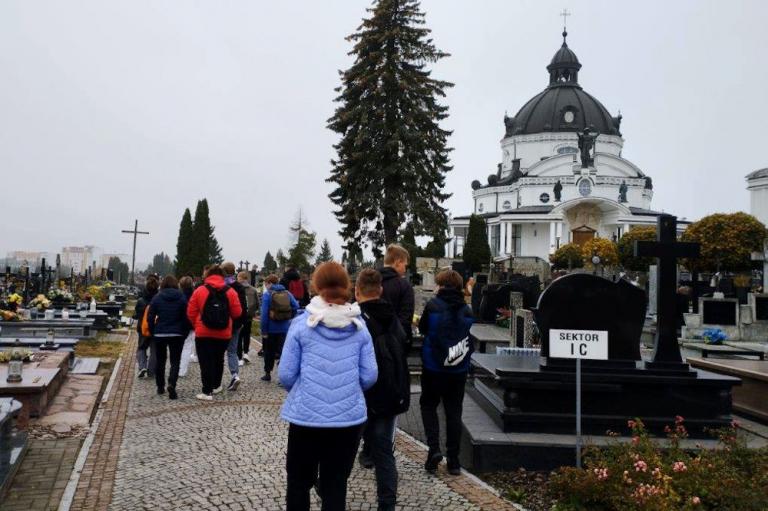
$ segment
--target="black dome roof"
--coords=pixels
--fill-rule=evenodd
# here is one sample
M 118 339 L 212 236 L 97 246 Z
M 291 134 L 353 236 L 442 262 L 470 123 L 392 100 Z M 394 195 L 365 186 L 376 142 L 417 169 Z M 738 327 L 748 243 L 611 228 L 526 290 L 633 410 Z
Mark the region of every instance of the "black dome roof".
M 550 75 L 550 82 L 548 87 L 525 104 L 514 117 L 505 117 L 506 136 L 547 132 L 580 132 L 589 127 L 600 134 L 621 135 L 620 130 L 621 116 L 612 117 L 608 111 L 598 100 L 582 89 L 577 80 L 581 65 L 576 55 L 568 46 L 565 40 L 567 33 L 563 32 L 564 41 L 561 47 L 555 54 L 547 68 Z

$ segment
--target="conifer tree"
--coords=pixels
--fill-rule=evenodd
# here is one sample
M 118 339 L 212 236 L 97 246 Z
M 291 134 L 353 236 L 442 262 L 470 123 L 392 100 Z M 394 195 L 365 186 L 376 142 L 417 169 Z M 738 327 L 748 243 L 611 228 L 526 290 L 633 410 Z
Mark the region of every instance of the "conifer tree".
M 277 268 L 277 263 L 274 258 L 268 250 L 265 256 L 262 269 L 265 273 L 269 273 L 274 272 Z
M 415 235 L 438 235 L 447 231 L 447 216 L 443 203 L 450 195 L 443 192 L 445 176 L 450 169 L 447 139 L 450 133 L 438 125 L 448 114 L 448 108 L 438 102 L 453 84 L 432 78 L 427 66 L 449 55 L 434 47 L 417 0 L 378 0 L 357 32 L 347 38 L 355 44 L 350 54 L 356 58 L 352 67 L 342 73 L 336 101 L 340 104 L 327 126 L 342 136 L 334 147 L 337 153 L 329 180 L 337 186 L 329 196 L 339 209 L 335 213 L 342 226 L 340 233 L 347 243 L 371 244 L 376 256 L 380 256 L 382 246 L 396 241 L 402 224 L 411 223 Z
M 324 239 L 321 245 L 320 251 L 316 260 L 315 264 L 316 266 L 322 263 L 326 262 L 333 261 L 333 256 L 331 250 L 330 245 L 327 239 Z
M 285 255 L 282 249 L 278 249 L 278 250 L 275 257 L 277 265 L 277 270 L 283 270 L 287 264 L 288 260 L 288 259 Z
M 195 264 L 192 271 L 197 274 L 202 271 L 203 267 L 208 264 L 220 264 L 223 260 L 221 249 L 214 234 L 214 228 L 211 224 L 208 204 L 206 199 L 198 200 L 193 223 L 193 260 Z
M 191 214 L 189 208 L 186 208 L 182 217 L 179 229 L 179 233 L 177 241 L 177 252 L 174 264 L 177 276 L 181 276 L 196 272 L 192 265 L 193 251 L 193 223 Z
M 471 272 L 481 272 L 482 266 L 490 263 L 491 256 L 491 252 L 487 236 L 486 222 L 480 217 L 473 214 L 470 218 L 468 231 L 464 246 L 462 257 Z

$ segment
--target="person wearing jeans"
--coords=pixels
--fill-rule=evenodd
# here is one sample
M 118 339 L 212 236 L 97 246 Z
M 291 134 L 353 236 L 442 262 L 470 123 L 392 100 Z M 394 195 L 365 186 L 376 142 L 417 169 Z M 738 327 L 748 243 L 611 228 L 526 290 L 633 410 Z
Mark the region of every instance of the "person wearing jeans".
M 232 327 L 234 319 L 241 317 L 242 309 L 237 293 L 225 283 L 223 270 L 216 264 L 207 269 L 205 276 L 204 284 L 194 291 L 187 307 L 187 316 L 195 331 L 195 343 L 201 371 L 202 393 L 195 396 L 199 400 L 213 400 L 212 393 L 220 387 L 223 374 L 224 354 L 232 337 Z M 205 305 L 211 292 L 224 293 L 228 307 L 229 317 L 226 328 L 218 328 L 206 323 L 204 319 Z
M 295 315 L 299 305 L 293 296 L 279 283 L 277 275 L 269 275 L 265 281 L 265 291 L 262 298 L 261 311 L 261 321 L 262 343 L 264 354 L 264 375 L 260 380 L 265 381 L 271 381 L 271 373 L 274 368 L 275 360 L 280 357 L 289 327 L 292 319 L 282 320 L 274 318 L 275 313 L 272 298 L 275 293 L 286 293 L 290 301 L 291 311 L 291 316 Z
M 149 365 L 150 360 L 147 354 L 148 349 L 152 354 L 152 336 L 143 337 L 141 326 L 145 310 L 158 292 L 159 288 L 159 280 L 154 276 L 148 276 L 144 291 L 140 298 L 138 299 L 135 307 L 133 319 L 136 321 L 136 328 L 139 336 L 136 355 L 136 359 L 138 367 L 138 377 L 141 378 L 154 375 L 154 368 Z M 152 360 L 154 363 L 154 356 Z
M 241 381 L 239 374 L 239 368 L 241 364 L 238 355 L 238 349 L 240 341 L 240 331 L 244 325 L 247 314 L 247 301 L 244 286 L 235 278 L 235 267 L 234 263 L 229 261 L 222 264 L 221 267 L 225 274 L 225 282 L 236 294 L 240 303 L 241 310 L 241 314 L 233 320 L 232 331 L 232 336 L 229 341 L 227 348 L 227 363 L 231 375 L 231 379 L 227 389 L 229 391 L 236 391 Z
M 168 393 L 170 399 L 177 399 L 176 386 L 178 378 L 182 350 L 184 345 L 184 341 L 190 329 L 190 325 L 186 315 L 188 300 L 178 288 L 178 283 L 175 277 L 168 274 L 162 281 L 160 291 L 152 300 L 149 306 L 148 321 L 156 351 L 157 363 L 155 373 L 158 394 L 163 394 L 165 390 L 165 371 L 167 355 L 170 349 L 170 370 L 168 382 Z
M 323 511 L 340 511 L 346 509 L 347 481 L 352 469 L 359 443 L 361 427 L 367 419 L 364 392 L 376 382 L 378 373 L 372 341 L 357 305 L 348 303 L 350 281 L 346 271 L 339 263 L 327 262 L 318 266 L 313 275 L 313 284 L 318 293 L 307 307 L 305 312 L 295 318 L 288 332 L 279 368 L 279 380 L 289 392 L 281 410 L 281 416 L 289 425 L 286 465 L 287 479 L 286 511 L 308 511 L 310 507 L 310 490 L 317 481 Z
M 355 295 L 372 338 L 379 374 L 378 382 L 365 393 L 368 417 L 363 436 L 363 448 L 360 454 L 360 463 L 365 468 L 375 468 L 379 511 L 394 511 L 397 501 L 398 474 L 394 454 L 395 433 L 398 415 L 408 410 L 410 402 L 410 380 L 407 362 L 407 351 L 408 339 L 392 305 L 381 297 L 383 292 L 382 276 L 378 271 L 368 268 L 359 273 L 355 288 Z

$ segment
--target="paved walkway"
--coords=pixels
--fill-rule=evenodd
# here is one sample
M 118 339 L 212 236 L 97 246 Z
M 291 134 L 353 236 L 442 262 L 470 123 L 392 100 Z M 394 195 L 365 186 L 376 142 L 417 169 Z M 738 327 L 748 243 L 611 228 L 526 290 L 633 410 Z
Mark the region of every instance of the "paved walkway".
M 114 402 L 104 419 L 86 465 L 87 481 L 82 480 L 72 509 L 146 510 L 279 510 L 284 508 L 285 492 L 285 474 L 284 465 L 288 427 L 278 416 L 285 391 L 274 383 L 260 382 L 262 359 L 254 357 L 256 362 L 245 367 L 242 374 L 244 382 L 236 393 L 224 393 L 208 404 L 193 399 L 200 386 L 198 364 L 192 364 L 189 375 L 180 380 L 178 401 L 156 395 L 154 381 L 134 379 L 132 367 L 125 365 L 116 384 Z M 511 510 L 515 508 L 495 495 L 471 476 L 451 477 L 442 466 L 437 476 L 428 475 L 422 468 L 425 452 L 423 446 L 406 435 L 400 434 L 397 440 L 397 461 L 400 472 L 400 510 Z M 348 510 L 376 510 L 375 474 L 356 466 L 350 481 Z M 116 467 L 112 467 L 119 447 L 119 458 Z M 126 413 L 106 416 L 123 408 Z M 312 509 L 319 509 L 319 501 L 315 498 Z M 131 395 L 126 405 L 123 394 Z M 98 471 L 103 471 L 100 478 L 95 477 Z

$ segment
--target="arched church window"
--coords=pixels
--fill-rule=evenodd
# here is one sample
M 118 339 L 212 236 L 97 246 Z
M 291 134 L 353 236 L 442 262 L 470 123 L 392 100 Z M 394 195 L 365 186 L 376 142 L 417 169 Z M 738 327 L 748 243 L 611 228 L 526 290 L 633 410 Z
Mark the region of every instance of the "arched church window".
M 481 212 L 483 212 L 484 208 L 484 204 L 482 203 L 480 203 L 478 207 L 478 211 Z

